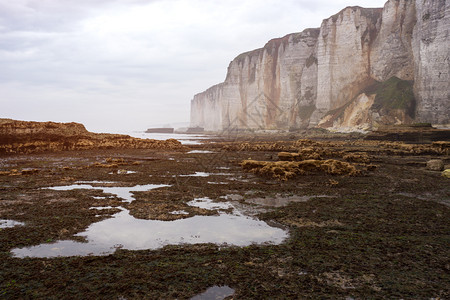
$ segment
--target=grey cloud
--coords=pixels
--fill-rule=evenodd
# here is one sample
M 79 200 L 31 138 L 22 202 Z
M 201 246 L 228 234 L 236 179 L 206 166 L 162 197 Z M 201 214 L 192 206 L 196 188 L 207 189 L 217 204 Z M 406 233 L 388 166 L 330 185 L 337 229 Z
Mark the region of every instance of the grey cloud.
M 64 0 L 50 0 L 46 1 L 38 0 L 15 0 L 13 1 L 6 1 L 0 2 L 0 24 L 4 29 L 12 31 L 36 31 L 59 32 L 75 30 L 78 21 L 88 17 L 99 13 L 106 8 L 110 8 L 116 6 L 148 4 L 159 0 Z
M 321 19 L 329 16 L 353 1 L 347 0 L 330 1 L 320 0 L 287 0 L 282 2 L 271 0 L 194 1 L 197 9 L 206 15 L 187 20 L 186 26 L 149 28 L 138 28 L 134 31 L 100 33 L 96 31 L 86 31 L 83 22 L 102 15 L 119 14 L 130 7 L 143 8 L 151 2 L 176 3 L 180 0 L 161 0 L 157 1 L 137 0 L 16 0 L 12 1 L 0 0 L 0 86 L 2 117 L 36 120 L 77 121 L 85 123 L 88 128 L 116 130 L 126 126 L 130 129 L 144 129 L 149 124 L 167 123 L 171 121 L 186 121 L 189 117 L 189 101 L 194 94 L 224 80 L 228 63 L 241 52 L 261 47 L 270 39 L 310 27 L 320 26 Z M 324 5 L 332 6 L 330 12 L 324 13 Z M 374 2 L 361 0 L 360 5 Z M 169 114 L 172 120 L 163 120 Z

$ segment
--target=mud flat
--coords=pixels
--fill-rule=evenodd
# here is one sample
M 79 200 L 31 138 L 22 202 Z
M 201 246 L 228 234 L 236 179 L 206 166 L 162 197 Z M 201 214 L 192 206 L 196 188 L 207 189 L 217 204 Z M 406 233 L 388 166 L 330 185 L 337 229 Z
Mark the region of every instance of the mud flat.
M 177 147 L 167 146 L 140 148 L 110 147 L 82 150 L 3 154 L 0 158 L 0 234 L 0 299 L 38 298 L 179 299 L 208 295 L 246 299 L 283 298 L 365 299 L 369 298 L 450 299 L 450 211 L 450 180 L 442 175 L 442 170 L 431 170 L 427 162 L 439 159 L 447 170 L 450 162 L 448 141 L 423 144 L 406 144 L 399 142 L 352 139 L 276 139 L 272 136 L 252 141 L 231 139 L 197 145 Z M 179 231 L 179 236 L 172 236 L 172 227 Z M 36 249 L 44 250 L 34 256 Z

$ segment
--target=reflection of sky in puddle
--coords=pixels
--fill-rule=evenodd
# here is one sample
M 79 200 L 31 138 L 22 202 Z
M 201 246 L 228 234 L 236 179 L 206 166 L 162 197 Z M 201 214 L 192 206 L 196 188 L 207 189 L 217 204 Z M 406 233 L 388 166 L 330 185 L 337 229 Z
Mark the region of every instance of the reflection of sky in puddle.
M 210 176 L 210 173 L 200 172 L 195 172 L 194 174 L 182 175 L 177 175 L 180 177 L 206 177 Z
M 10 220 L 0 219 L 0 228 L 11 228 L 17 226 L 21 226 L 25 225 L 24 223 L 12 220 Z
M 228 176 L 233 174 L 227 173 L 215 173 L 197 172 L 193 173 L 195 174 L 179 175 L 177 176 L 182 177 L 200 177 L 217 176 Z M 173 176 L 176 177 L 176 175 Z
M 131 187 L 111 187 L 93 186 L 90 184 L 73 184 L 75 185 L 65 186 L 48 187 L 48 189 L 64 191 L 70 190 L 81 189 L 92 189 L 101 190 L 105 193 L 113 194 L 123 199 L 127 202 L 133 202 L 133 196 L 132 192 L 143 191 L 147 191 L 152 189 L 164 187 L 168 187 L 170 185 L 158 185 L 152 184 L 142 185 L 138 185 Z M 96 184 L 100 184 L 103 182 L 91 182 Z M 108 184 L 112 184 L 109 181 Z M 84 183 L 83 181 L 79 183 Z
M 237 178 L 231 177 L 227 178 L 227 180 L 233 181 L 248 182 L 251 180 L 248 179 L 242 179 L 242 177 Z
M 224 299 L 227 297 L 231 296 L 234 294 L 235 290 L 227 286 L 215 286 L 210 288 L 209 288 L 203 293 L 198 295 L 191 298 L 191 300 L 207 300 Z
M 50 244 L 43 244 L 26 248 L 16 248 L 11 251 L 17 257 L 43 257 L 101 255 L 107 255 L 115 252 L 116 248 L 122 248 L 132 250 L 157 249 L 170 244 L 190 244 L 205 243 L 228 244 L 244 246 L 256 243 L 271 243 L 280 244 L 287 236 L 287 232 L 279 228 L 269 226 L 267 223 L 245 215 L 236 210 L 232 214 L 222 213 L 212 216 L 196 216 L 189 218 L 172 221 L 165 221 L 137 219 L 130 215 L 128 210 L 122 208 L 121 212 L 114 214 L 112 218 L 91 224 L 86 231 L 76 235 L 85 237 L 88 242 L 84 243 L 66 240 Z M 61 190 L 87 188 L 101 189 L 108 193 L 113 193 L 129 201 L 133 201 L 131 191 L 146 190 L 162 187 L 167 185 L 151 185 L 113 188 L 109 187 L 93 187 L 89 185 L 75 185 L 63 187 L 55 187 L 51 189 Z M 192 206 L 208 209 L 225 209 L 234 208 L 231 203 L 223 202 L 214 202 L 208 198 L 200 198 L 187 203 Z
M 232 204 L 228 202 L 213 202 L 211 199 L 207 198 L 199 198 L 194 200 L 187 203 L 188 205 L 205 209 L 212 210 L 223 209 L 227 209 L 234 208 Z
M 136 171 L 122 170 L 118 170 L 115 172 L 111 172 L 107 174 L 113 175 L 116 174 L 120 175 L 133 174 L 137 173 Z
M 112 209 L 115 207 L 110 206 L 106 206 L 104 207 L 92 207 L 89 209 L 94 210 L 94 209 L 97 210 Z
M 189 213 L 185 211 L 181 210 L 177 210 L 179 211 L 174 211 L 170 212 L 170 214 L 177 215 L 188 215 Z
M 186 153 L 189 154 L 207 154 L 216 153 L 216 152 L 205 150 L 193 150 Z

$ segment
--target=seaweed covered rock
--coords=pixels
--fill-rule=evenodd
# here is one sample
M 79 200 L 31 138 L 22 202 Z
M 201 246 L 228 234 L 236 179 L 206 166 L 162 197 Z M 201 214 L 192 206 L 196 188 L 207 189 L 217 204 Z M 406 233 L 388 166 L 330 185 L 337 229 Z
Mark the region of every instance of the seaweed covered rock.
M 299 160 L 300 155 L 299 154 L 299 153 L 281 152 L 279 152 L 278 155 L 278 159 L 281 161 L 294 161 Z
M 447 169 L 443 171 L 442 174 L 443 177 L 450 178 L 450 169 Z
M 304 148 L 300 148 L 297 153 L 291 152 L 282 152 L 278 153 L 279 160 L 284 161 L 297 161 L 308 160 L 312 159 L 319 160 L 326 158 L 332 158 L 341 157 L 344 155 L 341 151 L 337 151 L 333 149 L 330 149 L 322 147 L 306 147 Z
M 135 138 L 127 135 L 111 134 L 100 134 L 87 131 L 82 124 L 72 123 L 38 122 L 19 121 L 7 119 L 0 119 L 0 154 L 33 153 L 51 151 L 77 150 L 122 148 L 123 149 L 180 149 L 184 148 L 180 142 L 174 139 L 169 139 L 164 141 L 158 140 Z
M 251 142 L 253 143 L 247 142 L 227 142 L 222 144 L 222 149 L 228 151 L 295 151 L 296 149 L 295 144 L 294 146 L 292 142 L 279 141 L 275 142 Z
M 432 159 L 434 160 L 429 160 L 427 163 L 427 169 L 433 171 L 443 171 L 444 169 L 444 161 L 440 159 Z
M 244 170 L 255 174 L 274 178 L 280 180 L 287 180 L 296 176 L 303 175 L 311 173 L 320 172 L 333 175 L 343 175 L 354 176 L 360 173 L 355 166 L 347 162 L 338 161 L 333 159 L 327 160 L 315 160 L 293 161 L 280 161 L 274 162 L 250 160 L 244 160 L 241 164 Z
M 362 152 L 358 152 L 356 153 L 350 153 L 344 156 L 343 157 L 344 160 L 350 162 L 366 163 L 370 163 L 370 159 L 367 153 Z

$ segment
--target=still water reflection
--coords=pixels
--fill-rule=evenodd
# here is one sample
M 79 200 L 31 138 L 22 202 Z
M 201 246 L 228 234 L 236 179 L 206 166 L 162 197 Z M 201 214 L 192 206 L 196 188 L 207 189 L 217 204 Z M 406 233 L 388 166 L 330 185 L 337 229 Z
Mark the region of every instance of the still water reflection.
M 107 255 L 113 253 L 119 248 L 132 250 L 157 249 L 170 244 L 190 244 L 205 243 L 228 244 L 240 246 L 244 246 L 256 243 L 271 243 L 280 244 L 287 236 L 287 232 L 279 228 L 269 226 L 268 224 L 255 218 L 247 216 L 238 211 L 231 203 L 215 203 L 209 198 L 200 198 L 191 201 L 188 205 L 210 209 L 222 209 L 218 215 L 210 216 L 196 216 L 189 218 L 172 221 L 165 221 L 137 219 L 130 215 L 128 210 L 120 207 L 121 211 L 109 219 L 91 224 L 86 231 L 76 235 L 85 237 L 88 243 L 83 243 L 67 240 L 49 244 L 44 244 L 23 248 L 17 248 L 12 250 L 13 255 L 17 257 L 47 257 L 68 256 Z M 75 188 L 102 189 L 106 193 L 113 193 L 130 203 L 133 199 L 131 191 L 144 190 L 144 186 L 126 187 L 99 187 L 97 182 L 94 187 L 88 184 L 51 188 L 59 190 L 70 190 Z M 146 185 L 146 190 L 162 187 L 166 185 Z M 227 208 L 227 212 L 222 211 Z
M 227 286 L 215 286 L 210 288 L 209 288 L 203 293 L 198 295 L 191 298 L 191 300 L 214 300 L 225 299 L 225 298 L 233 295 L 235 291 L 235 290 Z
M 169 187 L 169 185 L 158 185 L 152 184 L 142 185 L 138 185 L 131 187 L 111 187 L 112 182 L 104 182 L 96 181 L 94 182 L 80 182 L 76 184 L 68 186 L 64 186 L 50 187 L 48 189 L 64 191 L 70 190 L 81 189 L 92 189 L 101 190 L 105 193 L 109 194 L 113 194 L 120 198 L 124 199 L 125 202 L 131 202 L 134 200 L 132 192 L 141 191 L 147 191 L 153 189 L 164 187 Z M 103 184 L 107 184 L 109 186 L 100 186 Z
M 0 219 L 0 229 L 3 228 L 11 228 L 17 226 L 21 226 L 25 225 L 24 223 L 12 220 L 10 220 Z

